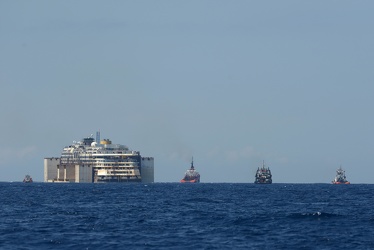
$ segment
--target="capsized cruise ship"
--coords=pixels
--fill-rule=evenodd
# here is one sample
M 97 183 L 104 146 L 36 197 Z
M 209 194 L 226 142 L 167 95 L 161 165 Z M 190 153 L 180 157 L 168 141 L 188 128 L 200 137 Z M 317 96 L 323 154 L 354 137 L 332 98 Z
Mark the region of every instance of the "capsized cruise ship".
M 104 182 L 154 182 L 154 157 L 142 157 L 139 151 L 130 150 L 127 146 L 119 144 L 113 144 L 111 140 L 107 139 L 100 140 L 100 132 L 96 133 L 96 141 L 92 135 L 63 148 L 62 152 L 60 157 L 44 158 L 44 182 L 84 182 L 88 183 L 93 182 L 97 183 Z

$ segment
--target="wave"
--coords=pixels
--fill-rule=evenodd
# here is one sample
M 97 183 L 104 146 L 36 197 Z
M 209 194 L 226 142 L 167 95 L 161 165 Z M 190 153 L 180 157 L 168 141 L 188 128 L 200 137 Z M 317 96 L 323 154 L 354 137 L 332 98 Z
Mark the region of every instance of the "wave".
M 191 198 L 184 200 L 185 202 L 190 203 L 221 203 L 224 201 L 211 199 L 209 198 L 205 198 L 197 197 L 195 198 Z
M 296 219 L 302 218 L 301 219 L 305 218 L 316 219 L 323 219 L 339 217 L 341 216 L 338 214 L 324 212 L 316 211 L 318 212 L 314 212 L 298 213 L 293 213 L 288 217 Z

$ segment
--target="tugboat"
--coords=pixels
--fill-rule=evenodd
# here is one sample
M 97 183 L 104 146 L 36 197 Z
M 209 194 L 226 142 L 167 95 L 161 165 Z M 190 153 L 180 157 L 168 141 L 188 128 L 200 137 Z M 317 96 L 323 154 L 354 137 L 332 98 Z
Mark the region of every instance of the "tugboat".
M 195 169 L 193 163 L 193 157 L 192 160 L 190 169 L 187 170 L 184 177 L 180 182 L 183 183 L 199 183 L 200 181 L 200 175 Z
M 349 180 L 348 182 L 345 175 L 345 171 L 341 168 L 341 165 L 338 170 L 337 168 L 336 175 L 335 179 L 332 182 L 332 184 L 350 184 Z
M 270 169 L 265 167 L 264 161 L 262 167 L 257 169 L 255 177 L 255 184 L 272 184 L 272 175 Z
M 33 181 L 30 175 L 27 174 L 23 180 L 24 183 L 32 183 Z

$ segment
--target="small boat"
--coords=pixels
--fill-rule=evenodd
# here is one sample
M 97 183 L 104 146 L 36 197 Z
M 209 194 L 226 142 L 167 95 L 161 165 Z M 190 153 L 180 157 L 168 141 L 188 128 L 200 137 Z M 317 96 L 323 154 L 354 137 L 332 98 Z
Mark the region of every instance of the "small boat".
M 265 167 L 264 161 L 262 167 L 257 169 L 255 177 L 255 184 L 272 184 L 272 175 L 270 169 Z
M 341 168 L 341 165 L 338 170 L 337 168 L 336 175 L 335 179 L 332 182 L 332 184 L 350 184 L 349 180 L 348 182 L 345 175 L 345 171 Z
M 24 183 L 32 183 L 33 181 L 32 177 L 31 176 L 27 174 L 23 180 Z
M 193 157 L 192 160 L 190 169 L 187 170 L 184 177 L 180 182 L 183 183 L 199 183 L 200 181 L 200 175 L 195 169 L 193 163 Z

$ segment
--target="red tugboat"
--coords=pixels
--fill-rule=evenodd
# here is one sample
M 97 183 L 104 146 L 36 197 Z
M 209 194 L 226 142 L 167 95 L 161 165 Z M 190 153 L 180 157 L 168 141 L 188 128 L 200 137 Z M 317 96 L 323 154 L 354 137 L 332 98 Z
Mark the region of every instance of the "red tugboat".
M 26 175 L 23 181 L 25 183 L 32 183 L 33 181 L 30 175 Z
M 190 169 L 187 170 L 184 177 L 180 182 L 183 183 L 199 183 L 200 181 L 200 175 L 195 169 L 193 163 L 193 157 L 192 160 Z
M 335 178 L 332 182 L 332 184 L 350 184 L 349 180 L 348 182 L 345 175 L 345 171 L 340 167 L 339 168 L 336 172 L 337 173 Z

